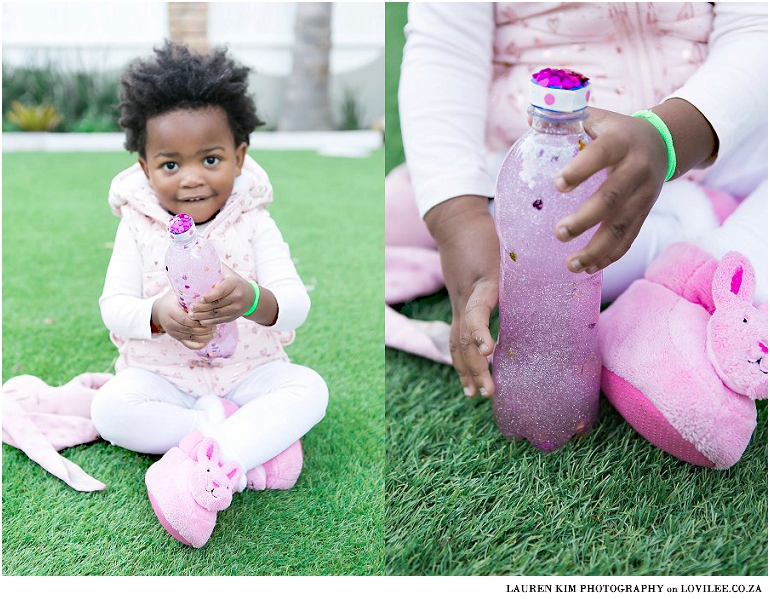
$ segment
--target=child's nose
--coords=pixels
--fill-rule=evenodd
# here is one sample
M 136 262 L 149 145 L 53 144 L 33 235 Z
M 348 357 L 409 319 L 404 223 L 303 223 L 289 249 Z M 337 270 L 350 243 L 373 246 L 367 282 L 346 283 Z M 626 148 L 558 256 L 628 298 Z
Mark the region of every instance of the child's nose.
M 203 184 L 204 180 L 197 168 L 189 168 L 184 171 L 181 183 L 183 187 L 195 187 L 199 186 Z

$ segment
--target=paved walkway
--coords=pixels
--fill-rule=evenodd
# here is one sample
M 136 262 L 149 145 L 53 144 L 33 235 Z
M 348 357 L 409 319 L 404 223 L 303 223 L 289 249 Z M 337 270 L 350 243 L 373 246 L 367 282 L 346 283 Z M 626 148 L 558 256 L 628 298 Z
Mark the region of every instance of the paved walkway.
M 318 132 L 253 132 L 250 138 L 250 149 L 287 150 L 312 150 L 328 156 L 363 157 L 383 146 L 383 135 L 377 131 L 360 131 Z M 123 151 L 124 134 L 119 133 L 28 133 L 4 132 L 2 136 L 2 152 L 40 151 L 59 152 L 87 151 Z

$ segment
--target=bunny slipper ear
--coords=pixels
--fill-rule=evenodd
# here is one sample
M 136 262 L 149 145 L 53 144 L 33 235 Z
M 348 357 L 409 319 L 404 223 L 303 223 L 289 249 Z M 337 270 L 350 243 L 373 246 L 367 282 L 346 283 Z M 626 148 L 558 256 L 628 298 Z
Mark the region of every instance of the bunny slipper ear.
M 712 285 L 714 303 L 718 308 L 736 299 L 747 302 L 752 303 L 756 281 L 755 274 L 750 262 L 746 257 L 737 252 L 730 252 L 724 256 L 715 273 Z
M 199 443 L 197 450 L 197 461 L 200 462 L 202 461 L 219 462 L 219 448 L 217 443 L 214 439 L 206 438 Z
M 231 461 L 223 464 L 223 470 L 228 473 L 225 475 L 232 481 L 237 483 L 240 479 L 243 473 L 243 470 L 237 462 Z

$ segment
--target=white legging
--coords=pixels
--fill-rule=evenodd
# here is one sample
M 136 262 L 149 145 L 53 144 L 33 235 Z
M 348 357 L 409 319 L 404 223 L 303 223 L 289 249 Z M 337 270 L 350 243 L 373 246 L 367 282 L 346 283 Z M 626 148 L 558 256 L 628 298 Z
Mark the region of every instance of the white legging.
M 219 398 L 213 396 L 197 397 L 182 391 L 160 375 L 139 368 L 128 368 L 121 371 L 98 391 L 92 403 L 92 421 L 102 438 L 116 445 L 141 453 L 162 454 L 175 446 L 191 431 L 198 429 L 219 443 L 223 458 L 239 462 L 245 472 L 271 459 L 296 442 L 324 417 L 328 399 L 328 389 L 322 377 L 308 367 L 281 361 L 273 361 L 258 367 L 223 397 L 240 407 L 225 421 Z

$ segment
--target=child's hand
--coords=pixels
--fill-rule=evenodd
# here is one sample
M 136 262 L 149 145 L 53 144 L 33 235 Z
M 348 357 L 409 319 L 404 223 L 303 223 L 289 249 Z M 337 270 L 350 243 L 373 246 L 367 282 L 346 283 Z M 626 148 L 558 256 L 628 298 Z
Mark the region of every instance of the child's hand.
M 494 384 L 491 376 L 487 357 L 493 352 L 494 343 L 489 330 L 490 313 L 498 302 L 499 270 L 499 243 L 493 219 L 489 211 L 487 198 L 475 196 L 459 196 L 437 205 L 426 214 L 425 221 L 438 246 L 446 285 L 450 298 L 453 312 L 450 336 L 450 351 L 453 365 L 466 395 L 472 397 L 478 393 L 487 398 L 494 392 Z
M 584 248 L 568 257 L 567 266 L 570 271 L 593 273 L 615 262 L 627 252 L 660 193 L 667 171 L 667 149 L 659 133 L 646 120 L 592 108 L 584 126 L 594 141 L 581 151 L 562 171 L 555 181 L 556 187 L 563 192 L 569 191 L 601 169 L 607 168 L 608 177 L 595 193 L 574 213 L 566 217 L 556 225 L 556 236 L 563 241 L 569 241 L 597 224 L 602 223 Z
M 190 306 L 190 316 L 204 326 L 209 326 L 234 321 L 248 311 L 254 300 L 254 290 L 251 284 L 232 269 L 223 264 L 224 279 L 216 285 L 212 292 L 203 296 L 201 301 Z
M 169 291 L 153 303 L 152 320 L 161 326 L 165 332 L 191 350 L 199 350 L 206 346 L 217 334 L 214 326 L 204 326 L 196 320 L 192 319 L 179 305 L 177 297 L 173 290 Z

